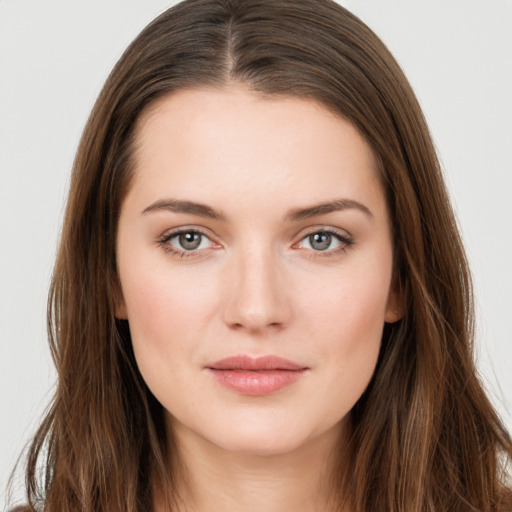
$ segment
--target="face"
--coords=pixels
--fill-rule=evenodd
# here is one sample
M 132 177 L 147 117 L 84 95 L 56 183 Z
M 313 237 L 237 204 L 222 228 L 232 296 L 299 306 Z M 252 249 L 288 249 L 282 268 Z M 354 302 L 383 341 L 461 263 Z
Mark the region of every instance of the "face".
M 297 449 L 319 437 L 342 430 L 350 411 L 367 386 L 376 365 L 384 322 L 398 319 L 397 296 L 392 287 L 392 243 L 390 222 L 377 164 L 368 145 L 353 126 L 312 100 L 258 96 L 238 85 L 219 90 L 202 88 L 179 91 L 160 100 L 144 113 L 138 125 L 133 182 L 121 209 L 117 245 L 118 267 L 122 294 L 116 315 L 128 319 L 137 363 L 144 379 L 165 410 L 167 425 L 179 436 L 199 439 L 221 449 L 258 454 L 277 454 Z

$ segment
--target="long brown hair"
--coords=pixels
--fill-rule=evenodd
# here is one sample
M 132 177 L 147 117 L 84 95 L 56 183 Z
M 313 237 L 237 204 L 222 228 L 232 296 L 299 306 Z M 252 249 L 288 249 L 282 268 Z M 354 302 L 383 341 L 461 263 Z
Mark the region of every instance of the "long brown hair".
M 29 450 L 26 476 L 29 510 L 101 512 L 152 510 L 152 482 L 166 483 L 170 498 L 179 501 L 173 490 L 173 461 L 169 459 L 161 408 L 142 380 L 133 356 L 128 325 L 114 317 L 117 282 L 115 243 L 119 208 L 130 184 L 134 128 L 142 111 L 157 98 L 181 88 L 196 86 L 222 86 L 235 81 L 266 94 L 312 98 L 353 123 L 367 140 L 379 160 L 394 230 L 396 277 L 404 297 L 405 312 L 403 320 L 385 327 L 380 357 L 372 382 L 352 411 L 351 460 L 341 461 L 332 481 L 358 511 L 512 511 L 512 494 L 506 472 L 512 456 L 512 443 L 481 387 L 472 357 L 473 313 L 471 284 L 466 259 L 429 132 L 416 99 L 398 64 L 375 34 L 357 18 L 331 0 L 189 0 L 174 6 L 151 23 L 130 45 L 110 75 L 94 107 L 77 152 L 59 252 L 51 286 L 48 315 L 51 350 L 59 376 L 54 400 Z

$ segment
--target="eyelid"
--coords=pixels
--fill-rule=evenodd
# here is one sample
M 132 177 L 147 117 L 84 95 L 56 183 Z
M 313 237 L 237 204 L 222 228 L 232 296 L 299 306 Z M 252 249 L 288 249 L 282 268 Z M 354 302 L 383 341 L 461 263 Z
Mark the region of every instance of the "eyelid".
M 306 231 L 302 231 L 298 236 L 298 241 L 293 244 L 292 248 L 302 249 L 309 252 L 314 253 L 315 256 L 326 257 L 333 255 L 346 250 L 349 247 L 354 244 L 353 236 L 346 231 L 330 226 L 320 225 L 309 227 Z M 334 249 L 322 251 L 316 251 L 312 249 L 296 247 L 308 237 L 316 233 L 326 233 L 332 235 L 338 239 L 342 246 Z
M 157 240 L 157 244 L 163 248 L 165 252 L 173 254 L 182 258 L 193 257 L 200 257 L 212 248 L 218 248 L 223 247 L 215 239 L 215 237 L 210 234 L 210 231 L 204 228 L 191 225 L 193 226 L 182 226 L 170 229 L 163 233 Z M 206 238 L 211 242 L 211 246 L 202 249 L 192 250 L 182 250 L 175 246 L 169 243 L 171 239 L 183 233 L 196 233 Z
M 161 246 L 166 252 L 171 253 L 182 258 L 193 257 L 197 258 L 203 256 L 213 248 L 222 248 L 222 246 L 211 233 L 209 229 L 192 225 L 176 227 L 168 230 L 157 239 L 157 244 Z M 308 227 L 306 230 L 303 230 L 295 237 L 299 239 L 291 245 L 293 249 L 302 249 L 312 254 L 316 257 L 327 257 L 335 255 L 348 249 L 354 242 L 352 235 L 344 230 L 330 226 L 320 225 Z M 169 243 L 170 240 L 183 233 L 196 233 L 207 238 L 211 242 L 211 246 L 202 249 L 192 250 L 181 250 L 177 247 Z M 328 249 L 324 251 L 300 247 L 299 246 L 307 237 L 316 233 L 327 233 L 337 238 L 341 246 L 334 249 Z
M 300 241 L 308 236 L 316 233 L 323 232 L 331 234 L 336 236 L 344 240 L 353 241 L 353 236 L 347 231 L 343 229 L 327 225 L 314 225 L 301 230 L 297 234 L 294 238 L 296 238 Z

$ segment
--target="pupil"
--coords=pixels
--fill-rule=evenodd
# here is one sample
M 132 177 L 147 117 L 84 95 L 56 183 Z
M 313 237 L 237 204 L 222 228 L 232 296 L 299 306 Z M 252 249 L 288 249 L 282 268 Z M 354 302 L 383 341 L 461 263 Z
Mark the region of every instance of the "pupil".
M 198 233 L 189 232 L 180 234 L 179 238 L 179 242 L 182 247 L 187 250 L 191 250 L 195 249 L 200 246 L 201 238 Z
M 330 246 L 331 240 L 331 235 L 327 233 L 316 233 L 309 236 L 309 240 L 310 244 L 313 249 L 321 251 L 326 250 Z

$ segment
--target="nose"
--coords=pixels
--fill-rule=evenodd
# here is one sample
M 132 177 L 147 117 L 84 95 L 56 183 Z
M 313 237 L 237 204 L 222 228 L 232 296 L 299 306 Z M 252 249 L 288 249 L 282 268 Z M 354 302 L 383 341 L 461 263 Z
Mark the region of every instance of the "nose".
M 254 251 L 249 250 L 235 258 L 230 269 L 227 286 L 227 296 L 224 311 L 224 321 L 231 328 L 255 333 L 270 330 L 280 330 L 289 322 L 291 315 L 290 299 L 284 278 L 283 270 L 278 261 L 278 257 L 267 251 L 260 250 Z

